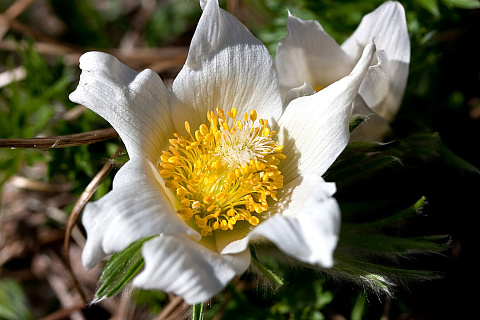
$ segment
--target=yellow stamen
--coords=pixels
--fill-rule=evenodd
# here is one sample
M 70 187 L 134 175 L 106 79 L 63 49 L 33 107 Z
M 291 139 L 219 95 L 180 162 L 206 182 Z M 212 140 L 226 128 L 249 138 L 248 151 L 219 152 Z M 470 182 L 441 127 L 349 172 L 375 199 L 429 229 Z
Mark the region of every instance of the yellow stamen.
M 269 207 L 268 199 L 277 200 L 276 196 L 277 190 L 283 187 L 283 177 L 278 169 L 278 163 L 287 157 L 282 153 L 283 146 L 276 145 L 273 139 L 275 132 L 270 130 L 267 120 L 257 118 L 257 112 L 253 110 L 243 115 L 243 121 L 237 120 L 237 109 L 233 108 L 226 112 L 217 108 L 215 113 L 210 110 L 207 114 L 208 124 L 201 124 L 192 136 L 189 122 L 185 122 L 185 128 L 189 135 L 188 139 L 175 132 L 175 139 L 170 139 L 170 148 L 162 153 L 158 169 L 161 176 L 165 181 L 165 186 L 171 189 L 179 200 L 180 206 L 176 213 L 184 220 L 193 221 L 200 230 L 201 236 L 209 236 L 220 230 L 234 230 L 237 223 L 246 223 L 252 226 L 259 225 Z

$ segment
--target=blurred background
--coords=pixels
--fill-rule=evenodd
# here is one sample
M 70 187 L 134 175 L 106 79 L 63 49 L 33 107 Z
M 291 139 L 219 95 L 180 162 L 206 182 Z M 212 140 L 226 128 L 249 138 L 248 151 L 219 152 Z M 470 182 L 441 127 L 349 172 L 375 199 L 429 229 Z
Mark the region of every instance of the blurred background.
M 68 226 L 69 217 L 78 198 L 100 171 L 103 179 L 91 199 L 98 199 L 109 190 L 114 173 L 126 159 L 125 153 L 111 159 L 121 142 L 104 120 L 90 111 L 69 101 L 67 95 L 75 89 L 79 78 L 78 59 L 83 52 L 95 50 L 111 53 L 133 69 L 154 69 L 169 87 L 185 61 L 189 43 L 202 11 L 196 0 L 0 0 L 0 147 L 0 177 L 1 199 L 0 226 L 0 319 L 187 319 L 191 311 L 178 297 L 154 291 L 125 290 L 123 294 L 91 306 L 84 305 L 69 271 L 69 261 L 86 300 L 93 296 L 102 269 L 83 270 L 79 260 L 86 236 L 80 223 Z M 426 204 L 408 221 L 392 225 L 389 231 L 399 237 L 447 235 L 451 243 L 441 254 L 411 255 L 400 262 L 402 268 L 433 271 L 439 278 L 428 281 L 398 281 L 394 298 L 381 297 L 351 282 L 335 280 L 311 270 L 278 269 L 286 284 L 276 290 L 248 274 L 237 279 L 205 307 L 205 319 L 472 319 L 478 317 L 477 304 L 480 300 L 477 262 L 480 257 L 477 220 L 479 191 L 480 143 L 480 2 L 473 0 L 401 0 L 405 8 L 412 49 L 409 80 L 401 109 L 392 125 L 393 135 L 387 138 L 388 146 L 374 150 L 376 155 L 389 155 L 381 165 L 373 165 L 353 179 L 337 175 L 338 198 L 346 223 L 361 223 L 373 215 L 389 215 L 425 196 Z M 354 31 L 363 16 L 378 7 L 384 1 L 276 0 L 226 0 L 219 3 L 246 25 L 274 55 L 278 41 L 287 35 L 286 24 L 287 10 L 303 19 L 316 19 L 340 44 Z M 68 142 L 27 139 L 73 135 Z M 66 231 L 70 236 L 69 259 L 63 254 Z

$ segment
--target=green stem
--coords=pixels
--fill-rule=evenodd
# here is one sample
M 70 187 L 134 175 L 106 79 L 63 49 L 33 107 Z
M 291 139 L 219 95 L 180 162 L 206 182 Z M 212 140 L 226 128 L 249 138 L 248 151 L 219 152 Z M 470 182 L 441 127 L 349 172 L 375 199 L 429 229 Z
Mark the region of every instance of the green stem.
M 193 306 L 192 311 L 192 320 L 201 320 L 203 319 L 203 315 L 204 303 L 202 302 L 203 303 L 196 304 Z

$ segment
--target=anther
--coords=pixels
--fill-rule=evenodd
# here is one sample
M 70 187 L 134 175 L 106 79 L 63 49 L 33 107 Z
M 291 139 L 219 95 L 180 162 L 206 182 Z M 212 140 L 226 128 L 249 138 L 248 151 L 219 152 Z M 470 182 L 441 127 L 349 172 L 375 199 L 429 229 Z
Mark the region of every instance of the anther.
M 216 112 L 211 111 L 207 113 L 208 123 L 200 125 L 192 137 L 190 124 L 185 121 L 185 129 L 190 136 L 186 138 L 174 132 L 175 139 L 169 139 L 170 147 L 162 153 L 158 167 L 160 176 L 165 180 L 165 186 L 171 190 L 180 202 L 177 212 L 181 219 L 194 222 L 203 236 L 211 236 L 217 230 L 235 230 L 236 221 L 244 221 L 255 227 L 259 222 L 257 215 L 268 210 L 268 197 L 276 201 L 277 190 L 283 186 L 283 177 L 277 166 L 286 156 L 282 153 L 283 147 L 276 145 L 272 138 L 275 133 L 268 128 L 268 120 L 258 118 L 255 110 L 244 114 L 244 121 L 235 121 L 238 109 L 232 108 L 227 112 L 217 107 Z M 231 128 L 228 124 L 226 115 L 233 120 Z M 257 119 L 261 125 L 255 126 Z
M 257 114 L 256 110 L 252 110 L 250 113 L 250 120 L 253 122 L 255 122 L 257 118 Z

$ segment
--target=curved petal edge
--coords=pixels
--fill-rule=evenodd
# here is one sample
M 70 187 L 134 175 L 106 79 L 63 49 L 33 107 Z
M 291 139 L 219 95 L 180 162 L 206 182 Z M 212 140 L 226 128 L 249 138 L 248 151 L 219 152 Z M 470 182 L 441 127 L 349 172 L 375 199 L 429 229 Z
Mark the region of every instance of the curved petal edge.
M 250 254 L 248 250 L 235 254 L 219 254 L 208 249 L 196 242 L 184 237 L 161 235 L 143 244 L 142 251 L 145 261 L 145 268 L 133 281 L 133 286 L 146 289 L 152 289 L 170 292 L 183 297 L 187 303 L 194 304 L 202 302 L 212 297 L 222 290 L 232 278 L 243 273 L 248 267 L 250 263 Z

